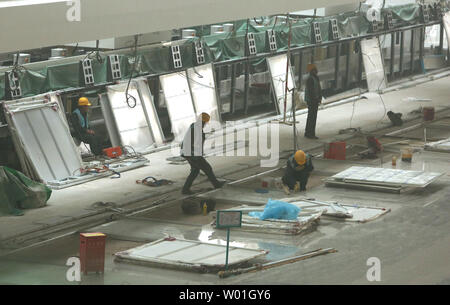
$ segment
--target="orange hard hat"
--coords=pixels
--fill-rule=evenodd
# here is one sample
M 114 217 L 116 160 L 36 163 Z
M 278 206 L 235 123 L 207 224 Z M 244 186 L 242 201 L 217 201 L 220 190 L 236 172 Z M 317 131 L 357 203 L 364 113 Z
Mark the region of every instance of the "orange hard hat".
M 294 158 L 296 162 L 300 165 L 304 165 L 306 162 L 306 155 L 303 150 L 299 150 L 294 154 Z
M 202 122 L 207 123 L 210 121 L 210 115 L 208 113 L 202 112 L 204 113 L 201 113 Z

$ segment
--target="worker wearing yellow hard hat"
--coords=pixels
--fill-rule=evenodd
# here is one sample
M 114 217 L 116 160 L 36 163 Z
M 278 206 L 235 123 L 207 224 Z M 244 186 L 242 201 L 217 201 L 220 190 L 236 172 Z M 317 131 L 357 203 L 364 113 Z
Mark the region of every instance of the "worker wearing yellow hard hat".
M 78 106 L 92 106 L 89 101 L 88 98 L 84 97 L 80 97 L 82 98 L 79 98 L 78 102 Z
M 90 105 L 92 106 L 88 98 L 84 97 L 79 97 L 77 104 L 77 108 L 73 111 L 70 119 L 73 131 L 73 136 L 80 141 L 90 145 L 90 151 L 95 155 L 101 155 L 102 153 L 103 147 L 100 139 L 96 136 L 95 132 L 91 128 L 88 114 Z
M 291 192 L 306 191 L 306 187 L 310 174 L 314 168 L 312 162 L 312 157 L 308 154 L 301 150 L 298 150 L 292 155 L 288 158 L 286 171 L 282 178 L 283 186 L 284 191 L 289 195 Z
M 306 138 L 313 139 L 318 139 L 315 134 L 315 129 L 316 125 L 318 108 L 322 101 L 322 91 L 319 77 L 318 76 L 318 70 L 316 64 L 308 64 L 306 70 L 309 76 L 306 82 L 305 89 L 305 101 L 308 107 L 308 112 L 307 121 L 304 134 Z
M 210 164 L 206 160 L 203 156 L 203 147 L 205 139 L 205 134 L 203 130 L 204 126 L 212 119 L 208 113 L 203 112 L 197 118 L 196 122 L 192 123 L 187 131 L 181 144 L 181 156 L 187 160 L 191 167 L 189 176 L 187 178 L 182 190 L 182 194 L 188 195 L 193 193 L 190 189 L 194 181 L 199 174 L 200 170 L 204 172 L 215 188 L 221 188 L 225 183 L 218 180 L 215 175 Z

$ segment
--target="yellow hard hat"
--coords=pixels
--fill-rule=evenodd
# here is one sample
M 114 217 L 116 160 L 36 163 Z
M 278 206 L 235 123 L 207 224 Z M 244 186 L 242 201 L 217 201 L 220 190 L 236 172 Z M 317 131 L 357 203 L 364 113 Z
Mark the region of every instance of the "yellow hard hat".
M 206 123 L 210 121 L 210 115 L 207 113 L 204 112 L 201 114 L 202 122 L 204 122 Z
M 306 162 L 306 155 L 302 150 L 298 150 L 295 154 L 294 157 L 295 161 L 300 165 L 304 165 Z
M 81 106 L 91 106 L 90 102 L 89 101 L 86 97 L 81 97 L 80 99 L 79 97 L 78 105 Z
M 308 64 L 306 69 L 308 73 L 315 69 L 317 69 L 317 66 L 314 64 Z

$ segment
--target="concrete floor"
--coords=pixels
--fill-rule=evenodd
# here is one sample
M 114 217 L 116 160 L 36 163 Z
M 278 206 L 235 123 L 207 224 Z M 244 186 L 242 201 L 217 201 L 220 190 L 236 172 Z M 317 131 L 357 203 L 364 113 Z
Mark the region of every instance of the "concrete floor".
M 222 279 L 213 274 L 200 274 L 114 263 L 112 255 L 118 251 L 125 250 L 166 235 L 213 241 L 223 241 L 224 233 L 208 231 L 207 224 L 212 220 L 211 216 L 187 216 L 182 214 L 178 202 L 151 210 L 135 219 L 123 219 L 114 229 L 114 222 L 107 225 L 115 232 L 108 238 L 105 275 L 91 275 L 83 277 L 83 284 L 367 284 L 366 273 L 369 268 L 365 263 L 369 257 L 378 257 L 381 262 L 381 284 L 450 284 L 450 208 L 448 204 L 450 189 L 448 154 L 431 152 L 417 152 L 411 164 L 398 162 L 397 168 L 446 172 L 444 177 L 422 190 L 411 190 L 398 194 L 325 187 L 320 179 L 345 169 L 357 162 L 369 166 L 391 167 L 389 152 L 380 160 L 343 161 L 316 159 L 314 163 L 316 169 L 305 195 L 322 200 L 337 200 L 341 202 L 390 208 L 391 212 L 377 220 L 364 224 L 354 224 L 322 219 L 316 230 L 301 236 L 280 236 L 269 234 L 258 236 L 253 233 L 243 232 L 232 233 L 233 243 L 271 250 L 267 260 L 275 260 L 307 252 L 319 248 L 335 247 L 339 252 L 263 271 Z M 143 206 L 150 203 L 165 192 L 172 198 L 180 197 L 179 190 L 188 172 L 187 165 L 168 165 L 165 160 L 171 153 L 164 151 L 145 156 L 150 160 L 150 165 L 124 174 L 120 180 L 101 179 L 67 189 L 54 192 L 47 207 L 28 211 L 21 217 L 3 217 L 0 226 L 1 241 L 19 234 L 66 222 L 98 212 L 92 204 L 97 201 L 112 202 L 125 208 L 135 203 Z M 6 257 L 0 257 L 0 284 L 70 284 L 65 278 L 67 258 L 78 255 L 78 236 L 71 235 L 45 245 L 18 252 Z M 324 110 L 319 112 L 317 131 L 320 141 L 313 141 L 300 137 L 300 146 L 316 155 L 322 151 L 322 142 L 350 137 L 338 134 L 338 130 L 353 127 L 363 127 L 363 132 L 385 127 L 382 133 L 391 132 L 380 97 L 376 96 Z M 410 88 L 383 94 L 386 109 L 404 113 L 405 118 L 414 118 L 410 112 L 421 106 L 433 105 L 437 110 L 448 107 L 449 77 Z M 209 157 L 210 162 L 219 176 L 234 180 L 268 170 L 258 166 L 259 157 Z M 174 185 L 155 190 L 135 183 L 134 181 L 150 175 L 177 181 Z M 292 146 L 292 127 L 281 125 L 280 130 L 280 152 L 288 151 Z M 410 96 L 432 98 L 432 102 L 407 102 L 402 100 Z M 251 191 L 259 184 L 258 179 L 242 184 Z M 202 176 L 195 188 L 206 188 L 208 184 Z M 299 116 L 300 135 L 304 129 L 305 116 Z M 271 190 L 268 196 L 282 196 L 279 191 Z M 228 208 L 231 204 L 218 202 L 218 208 Z M 440 130 L 439 136 L 450 136 L 450 132 Z M 285 165 L 283 159 L 278 166 Z

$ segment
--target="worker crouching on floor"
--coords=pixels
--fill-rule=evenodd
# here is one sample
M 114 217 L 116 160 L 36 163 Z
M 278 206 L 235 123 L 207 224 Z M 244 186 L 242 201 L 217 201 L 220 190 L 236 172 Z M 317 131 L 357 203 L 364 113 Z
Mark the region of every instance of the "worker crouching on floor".
M 72 112 L 71 119 L 71 123 L 74 130 L 73 136 L 80 141 L 89 144 L 91 152 L 95 155 L 101 155 L 103 147 L 99 138 L 96 136 L 94 131 L 90 128 L 90 124 L 88 116 L 89 107 L 92 105 L 86 97 L 81 97 L 78 102 L 78 107 Z
M 187 160 L 191 167 L 189 176 L 187 178 L 182 190 L 182 194 L 189 195 L 194 193 L 190 189 L 194 181 L 199 174 L 201 169 L 206 175 L 215 188 L 220 188 L 226 183 L 218 181 L 210 165 L 203 156 L 203 147 L 205 139 L 205 134 L 203 130 L 204 126 L 210 121 L 210 116 L 206 113 L 202 113 L 199 117 L 196 122 L 192 123 L 186 133 L 181 146 L 181 156 Z
M 312 157 L 301 150 L 298 150 L 297 152 L 288 158 L 286 171 L 282 179 L 283 185 L 283 189 L 288 196 L 292 191 L 296 192 L 301 191 L 306 191 L 306 187 L 310 174 L 314 168 L 312 162 Z

